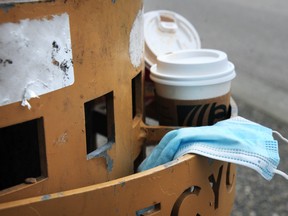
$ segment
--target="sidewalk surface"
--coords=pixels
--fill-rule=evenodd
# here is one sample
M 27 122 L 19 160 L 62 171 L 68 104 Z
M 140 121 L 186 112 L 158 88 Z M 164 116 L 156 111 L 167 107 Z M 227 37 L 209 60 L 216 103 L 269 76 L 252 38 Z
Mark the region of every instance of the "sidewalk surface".
M 281 176 L 275 175 L 271 181 L 267 181 L 254 170 L 241 166 L 237 166 L 237 176 L 236 199 L 234 205 L 234 209 L 231 216 L 288 216 L 288 181 Z M 287 138 L 288 136 L 288 125 L 272 118 L 271 116 L 267 115 L 235 98 L 239 111 L 239 115 L 277 131 Z M 287 173 L 288 171 L 288 144 L 283 142 L 279 142 L 280 165 L 277 167 L 281 170 Z

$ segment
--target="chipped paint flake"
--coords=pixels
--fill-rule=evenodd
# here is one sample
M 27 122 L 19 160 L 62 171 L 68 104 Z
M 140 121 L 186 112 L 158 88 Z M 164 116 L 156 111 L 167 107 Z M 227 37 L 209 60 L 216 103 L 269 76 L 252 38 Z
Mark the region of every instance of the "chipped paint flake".
M 144 39 L 143 20 L 143 9 L 141 9 L 138 13 L 134 22 L 130 33 L 129 52 L 131 64 L 136 68 L 140 66 L 143 58 L 144 58 Z
M 107 167 L 107 169 L 110 173 L 111 172 L 113 168 L 113 160 L 109 155 L 107 151 L 111 149 L 113 144 L 113 142 L 109 142 L 104 145 L 100 147 L 94 151 L 93 151 L 87 155 L 87 160 L 91 160 L 90 159 L 102 157 L 105 158 Z
M 48 18 L 33 20 L 28 19 L 22 20 L 18 23 L 8 23 L 0 24 L 0 106 L 1 106 L 21 101 L 22 106 L 27 106 L 30 110 L 31 106 L 28 101 L 33 98 L 38 98 L 42 95 L 74 84 L 74 73 L 72 57 L 71 40 L 68 14 L 65 13 L 60 15 L 55 15 L 48 19 Z
M 123 187 L 127 184 L 125 183 L 127 182 L 123 181 L 118 184 L 122 185 L 120 186 Z
M 40 84 L 40 88 L 42 88 L 42 84 L 41 81 L 34 81 L 28 84 L 27 85 L 24 90 L 22 101 L 21 105 L 23 106 L 27 106 L 30 111 L 31 107 L 31 106 L 29 102 L 28 101 L 32 98 L 39 98 L 39 96 L 35 93 L 39 87 L 39 82 Z M 46 87 L 48 86 L 43 83 L 43 86 Z
M 49 194 L 45 195 L 43 195 L 41 199 L 43 201 L 45 201 L 51 199 L 51 195 Z

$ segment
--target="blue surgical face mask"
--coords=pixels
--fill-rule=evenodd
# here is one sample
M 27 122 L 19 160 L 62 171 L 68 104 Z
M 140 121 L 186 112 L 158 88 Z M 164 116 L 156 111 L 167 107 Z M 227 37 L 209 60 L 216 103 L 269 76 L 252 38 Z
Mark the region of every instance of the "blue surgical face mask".
M 277 134 L 282 139 L 288 143 L 288 140 L 281 136 L 279 133 L 261 125 L 245 119 L 241 117 L 235 117 L 227 120 L 221 121 L 212 126 L 193 127 L 183 128 L 169 132 L 162 139 L 159 144 L 155 147 L 150 156 L 143 161 L 138 170 L 141 171 L 163 164 L 188 153 L 193 153 L 219 160 L 246 166 L 255 170 L 261 174 L 266 180 L 271 180 L 274 174 L 279 174 L 288 180 L 288 175 L 277 169 L 280 161 L 278 150 L 278 142 L 273 137 L 273 133 Z

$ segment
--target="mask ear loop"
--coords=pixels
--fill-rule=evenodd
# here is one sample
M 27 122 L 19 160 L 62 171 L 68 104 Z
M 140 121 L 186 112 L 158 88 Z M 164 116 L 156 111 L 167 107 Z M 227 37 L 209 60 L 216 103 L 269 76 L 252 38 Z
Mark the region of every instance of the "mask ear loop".
M 287 181 L 288 179 L 288 175 L 282 171 L 276 169 L 275 168 L 274 173 L 280 175 L 286 179 Z M 286 138 L 282 136 L 283 135 L 278 132 L 279 131 L 274 131 L 273 129 L 272 133 L 274 133 L 279 136 L 282 140 L 288 144 L 288 139 L 286 139 Z
M 276 170 L 275 168 L 274 173 L 280 175 L 286 179 L 287 181 L 288 179 L 288 175 L 282 171 L 281 171 L 277 169 Z
M 272 133 L 274 133 L 280 137 L 284 142 L 288 143 L 288 139 L 286 139 L 286 138 L 282 136 L 283 135 L 278 132 L 279 131 L 274 131 L 273 129 Z

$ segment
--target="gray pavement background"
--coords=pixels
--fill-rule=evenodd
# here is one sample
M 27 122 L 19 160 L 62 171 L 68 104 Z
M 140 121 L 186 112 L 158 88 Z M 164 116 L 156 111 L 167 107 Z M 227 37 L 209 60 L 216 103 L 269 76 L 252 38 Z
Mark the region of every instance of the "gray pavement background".
M 288 181 L 280 176 L 276 175 L 274 177 L 271 181 L 267 181 L 259 175 L 255 171 L 245 167 L 237 166 L 237 173 L 236 196 L 234 205 L 234 209 L 231 215 L 234 216 L 288 216 Z M 233 98 L 236 100 L 239 111 L 239 115 L 254 121 L 278 131 L 287 137 L 287 132 L 288 126 L 283 122 L 279 121 L 247 104 L 238 98 Z M 288 172 L 288 144 L 283 142 L 279 142 L 279 154 L 281 159 L 278 168 L 283 171 Z
M 239 108 L 239 115 L 281 132 L 284 136 L 288 137 L 288 53 L 288 0 L 200 0 L 183 0 L 179 1 L 173 0 L 144 0 L 144 7 L 145 11 L 164 9 L 171 10 L 182 15 L 192 23 L 200 35 L 202 47 L 222 50 L 227 53 L 229 60 L 235 64 L 237 77 L 232 84 L 232 94 Z M 236 198 L 232 216 L 288 216 L 288 182 L 279 176 L 275 176 L 270 182 L 265 180 L 253 170 L 244 167 L 238 166 Z M 288 172 L 288 145 L 280 141 L 279 148 L 281 161 L 279 166 L 281 170 Z

